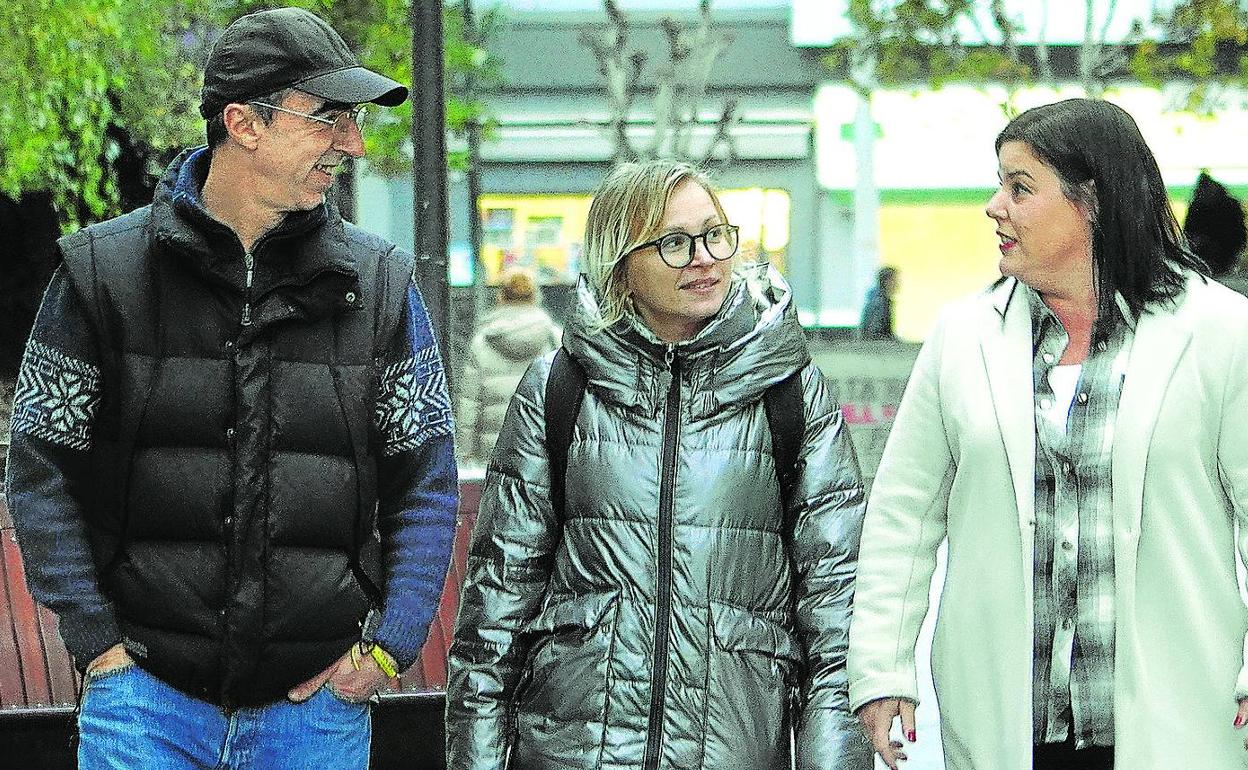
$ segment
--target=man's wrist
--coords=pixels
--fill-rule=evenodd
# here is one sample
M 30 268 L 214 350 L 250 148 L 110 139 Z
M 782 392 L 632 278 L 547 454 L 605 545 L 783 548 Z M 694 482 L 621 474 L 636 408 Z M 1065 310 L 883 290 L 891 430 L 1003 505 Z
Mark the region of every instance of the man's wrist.
M 361 655 L 371 657 L 381 671 L 389 678 L 394 678 L 398 676 L 397 663 L 394 658 L 377 643 L 363 640 L 357 645 Z
M 390 678 L 394 678 L 398 676 L 396 668 L 397 664 L 393 657 L 378 645 L 374 644 L 371 650 L 372 657 L 384 673 Z

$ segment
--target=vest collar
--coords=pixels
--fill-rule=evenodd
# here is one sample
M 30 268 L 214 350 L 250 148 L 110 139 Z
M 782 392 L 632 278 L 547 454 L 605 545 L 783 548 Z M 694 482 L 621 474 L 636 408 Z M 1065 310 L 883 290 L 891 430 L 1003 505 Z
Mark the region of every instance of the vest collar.
M 289 213 L 275 228 L 261 237 L 253 249 L 255 265 L 250 295 L 259 306 L 273 293 L 281 297 L 272 303 L 275 321 L 294 313 L 306 318 L 315 318 L 358 305 L 362 296 L 357 262 L 349 247 L 343 221 L 337 209 L 328 200 L 314 209 Z M 235 232 L 211 216 L 203 205 L 201 191 L 211 163 L 211 153 L 205 146 L 184 151 L 171 163 L 157 188 L 152 209 L 154 238 L 164 251 L 203 280 L 241 293 L 245 287 L 244 252 Z

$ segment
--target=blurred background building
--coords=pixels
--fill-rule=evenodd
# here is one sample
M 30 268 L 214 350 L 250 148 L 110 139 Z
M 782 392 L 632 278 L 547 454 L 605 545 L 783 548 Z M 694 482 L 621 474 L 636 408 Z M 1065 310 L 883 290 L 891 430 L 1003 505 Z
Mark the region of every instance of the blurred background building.
M 616 5 L 627 24 L 624 54 L 645 56 L 623 131 L 643 151 L 663 128 L 663 90 L 674 72 L 692 94 L 686 155 L 711 168 L 749 252 L 779 264 L 793 285 L 802 322 L 815 329 L 853 327 L 880 264 L 894 265 L 907 277 L 897 298 L 897 332 L 902 339 L 923 340 L 942 304 L 983 287 L 996 277 L 996 239 L 982 209 L 996 182 L 995 136 L 1010 114 L 1036 104 L 1091 92 L 1119 103 L 1134 115 L 1159 160 L 1179 217 L 1201 170 L 1207 169 L 1238 193 L 1248 185 L 1248 102 L 1242 89 L 1194 79 L 1165 60 L 1201 32 L 1198 22 L 1175 26 L 1174 15 L 1188 3 L 1151 0 L 973 3 L 942 25 L 916 26 L 886 11 L 907 3 L 878 3 L 880 29 L 854 23 L 847 0 L 720 0 L 711 4 L 711 27 L 720 46 L 714 59 L 673 64 L 669 28 L 681 28 L 690 39 L 700 23 L 697 0 L 623 0 Z M 601 0 L 506 0 L 475 5 L 500 9 L 500 24 L 485 44 L 501 62 L 499 84 L 482 93 L 497 126 L 480 147 L 481 270 L 492 285 L 501 269 L 514 264 L 535 270 L 546 289 L 547 304 L 560 316 L 576 273 L 589 192 L 619 153 L 612 122 L 614 108 L 599 58 L 582 37 L 615 30 Z M 399 243 L 411 243 L 410 179 L 381 177 L 365 168 L 359 178 L 357 220 Z M 451 174 L 450 280 L 455 287 L 473 283 L 466 178 Z M 733 110 L 724 135 L 717 135 L 727 105 Z M 688 75 L 697 66 L 707 67 L 704 83 Z M 865 50 L 868 73 L 852 60 Z M 1151 67 L 1156 83 L 1142 82 Z
M 482 271 L 487 282 L 495 285 L 501 270 L 514 265 L 538 274 L 547 304 L 558 316 L 566 306 L 579 269 L 581 243 L 591 192 L 619 154 L 611 123 L 613 110 L 594 51 L 578 38 L 611 29 L 601 2 L 503 3 L 502 20 L 489 46 L 501 61 L 500 85 L 482 95 L 497 124 L 493 137 L 481 143 Z M 773 261 L 793 276 L 818 277 L 820 258 L 836 249 L 821 221 L 827 219 L 816 171 L 813 95 L 827 71 L 818 58 L 790 44 L 790 3 L 775 0 L 714 4 L 714 32 L 727 40 L 725 50 L 712 64 L 696 104 L 697 119 L 682 132 L 683 154 L 711 169 L 733 222 L 741 226 L 742 251 Z M 621 130 L 643 152 L 656 141 L 654 95 L 665 68 L 672 68 L 664 20 L 674 17 L 692 28 L 698 20 L 697 6 L 686 1 L 627 11 L 627 57 L 637 50 L 647 57 L 636 85 L 638 96 Z M 402 243 L 411 241 L 411 179 L 381 177 L 365 169 L 358 184 L 358 223 Z M 467 287 L 473 280 L 467 179 L 452 173 L 448 198 L 450 213 L 450 279 L 454 287 Z M 795 285 L 800 307 L 816 309 L 823 286 L 804 279 Z M 736 105 L 727 135 L 717 137 L 718 122 L 729 102 Z M 670 135 L 666 151 L 674 151 Z
M 675 154 L 710 169 L 748 255 L 776 263 L 792 282 L 800 318 L 813 333 L 812 356 L 834 385 L 868 483 L 873 474 L 918 347 L 944 303 L 988 285 L 997 275 L 997 242 L 983 208 L 997 183 L 993 140 L 1012 114 L 1033 105 L 1076 95 L 1103 96 L 1127 108 L 1155 152 L 1180 221 L 1202 169 L 1242 200 L 1248 188 L 1248 0 L 448 0 L 444 5 L 446 84 L 444 98 L 452 161 L 448 178 L 450 318 L 439 318 L 451 343 L 451 372 L 457 375 L 505 268 L 531 270 L 553 315 L 564 315 L 579 265 L 589 194 L 615 160 Z M 0 20 L 0 36 L 21 53 L 0 70 L 0 346 L 0 459 L 14 377 L 38 299 L 54 265 L 56 235 L 145 204 L 164 165 L 184 145 L 203 141 L 197 112 L 198 66 L 223 25 L 241 13 L 272 5 L 302 5 L 332 20 L 371 67 L 410 83 L 412 67 L 439 60 L 432 47 L 413 46 L 412 3 L 375 0 L 58 0 L 12 0 Z M 75 709 L 74 678 L 49 617 L 41 619 L 25 588 L 12 529 L 0 505 L 0 567 L 10 599 L 0 607 L 0 751 L 24 750 L 47 767 L 72 767 L 66 727 Z M 373 767 L 440 767 L 440 687 L 481 474 L 464 473 L 455 563 L 425 653 L 379 714 Z M 335 196 L 347 217 L 403 246 L 413 246 L 412 104 L 382 114 L 366 129 L 370 161 L 341 179 Z M 899 343 L 829 342 L 851 332 L 880 265 L 896 267 L 904 278 L 894 303 Z M 911 752 L 910 770 L 940 768 L 934 698 L 929 690 L 919 711 L 921 746 Z M 438 179 L 438 157 L 417 178 Z

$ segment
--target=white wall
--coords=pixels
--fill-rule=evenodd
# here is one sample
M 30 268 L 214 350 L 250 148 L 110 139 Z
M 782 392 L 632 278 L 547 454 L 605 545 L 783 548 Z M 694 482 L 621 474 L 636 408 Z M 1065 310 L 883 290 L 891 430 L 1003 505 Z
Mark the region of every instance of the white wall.
M 1005 90 L 998 88 L 981 89 L 965 86 L 952 86 L 937 90 L 883 90 L 873 95 L 873 114 L 880 127 L 874 158 L 876 184 L 882 189 L 908 189 L 992 188 L 996 183 L 995 137 L 1007 123 Z M 1156 156 L 1167 186 L 1191 186 L 1203 168 L 1227 185 L 1248 184 L 1248 91 L 1227 91 L 1216 114 L 1205 116 L 1182 111 L 1182 90 L 1161 91 L 1142 87 L 1113 89 L 1104 96 L 1130 113 Z M 842 126 L 853 121 L 856 102 L 853 92 L 845 86 L 830 84 L 820 87 L 815 100 L 817 173 L 822 188 L 846 190 L 854 188 L 857 171 L 852 140 L 842 136 Z M 1036 88 L 1018 92 L 1012 106 L 1016 111 L 1081 94 L 1076 87 L 1059 90 Z
M 1005 0 L 1007 14 L 1022 28 L 1017 40 L 1021 44 L 1035 43 L 1043 29 L 1045 41 L 1052 44 L 1075 44 L 1083 42 L 1086 13 L 1084 0 Z M 793 0 L 793 44 L 799 46 L 827 46 L 852 33 L 845 15 L 849 0 Z M 1173 8 L 1176 0 L 1094 0 L 1095 35 L 1099 37 L 1110 5 L 1114 3 L 1114 14 L 1111 18 L 1106 37 L 1110 40 L 1124 40 L 1136 19 L 1149 24 L 1154 6 L 1164 9 Z M 986 0 L 978 2 L 978 25 L 967 22 L 960 23 L 958 30 L 961 40 L 972 45 L 983 43 L 986 35 L 991 44 L 999 43 Z

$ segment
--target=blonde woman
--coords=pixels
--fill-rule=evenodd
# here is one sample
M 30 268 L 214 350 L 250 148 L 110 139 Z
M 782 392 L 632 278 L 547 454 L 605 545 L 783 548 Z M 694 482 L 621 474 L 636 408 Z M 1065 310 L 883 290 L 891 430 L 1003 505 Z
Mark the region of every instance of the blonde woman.
M 586 384 L 566 451 L 566 475 L 550 471 L 565 460 L 546 448 L 546 399 L 577 397 L 547 388 L 553 355 L 529 370 L 509 408 L 486 481 L 449 667 L 447 710 L 449 767 L 458 770 L 607 768 L 767 770 L 789 766 L 794 746 L 798 768 L 870 768 L 870 750 L 848 710 L 844 663 L 863 498 L 857 465 L 835 402 L 807 352 L 786 285 L 776 272 L 733 270 L 738 237 L 705 176 L 686 164 L 659 161 L 618 167 L 594 195 L 586 230 L 586 275 L 575 313 L 565 330 L 562 353 L 584 372 Z M 785 383 L 795 384 L 797 461 L 781 485 L 768 394 Z

